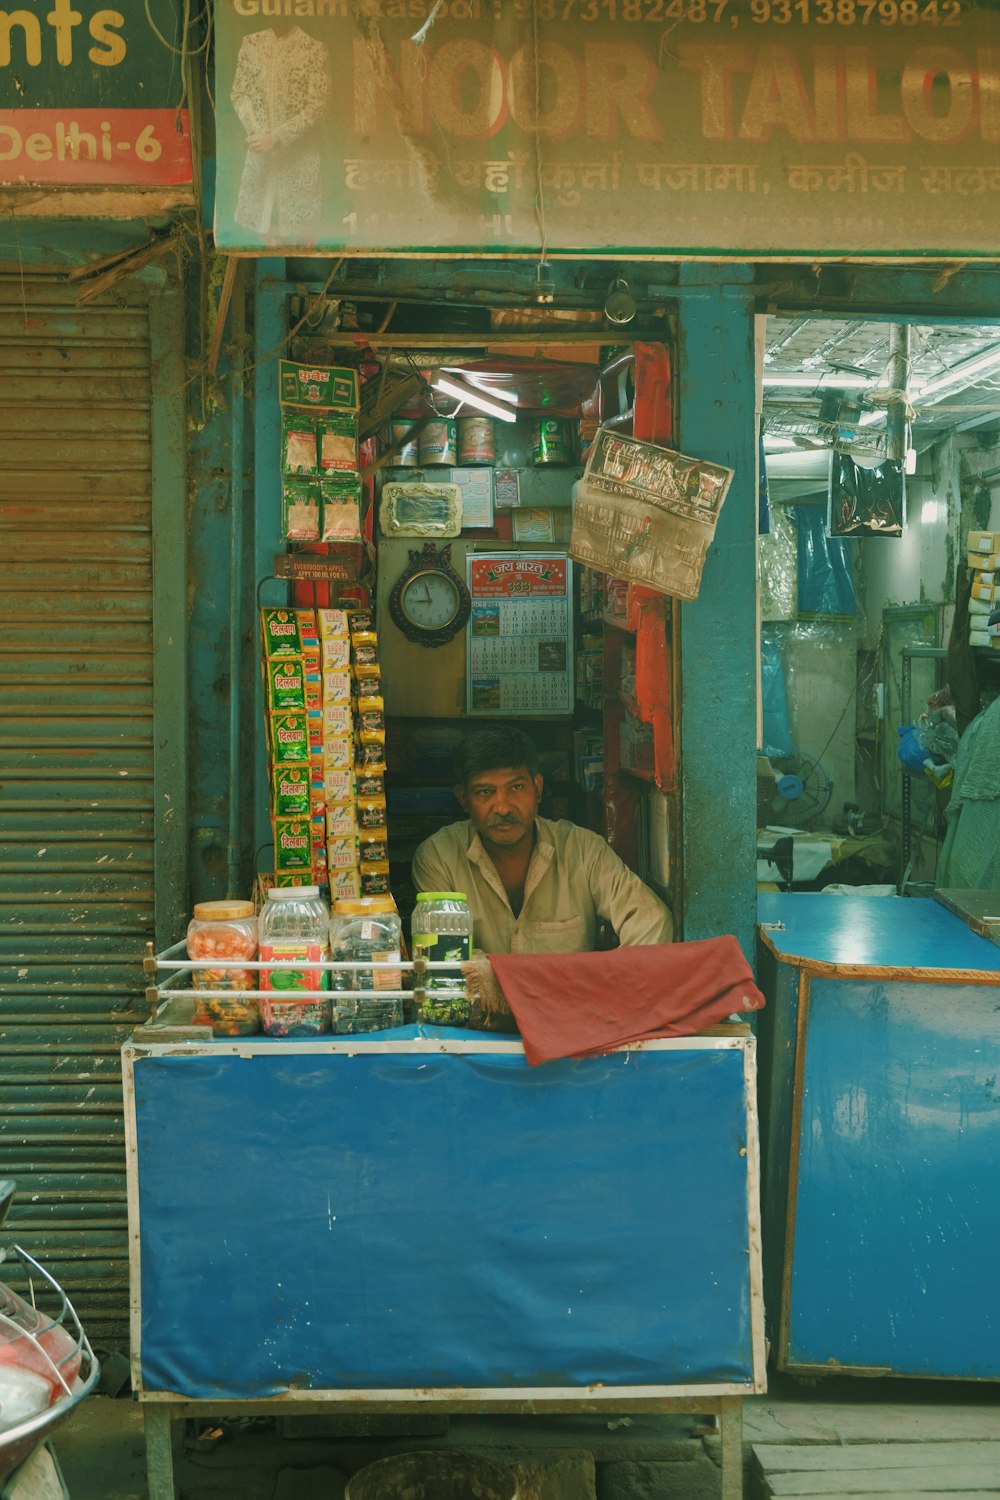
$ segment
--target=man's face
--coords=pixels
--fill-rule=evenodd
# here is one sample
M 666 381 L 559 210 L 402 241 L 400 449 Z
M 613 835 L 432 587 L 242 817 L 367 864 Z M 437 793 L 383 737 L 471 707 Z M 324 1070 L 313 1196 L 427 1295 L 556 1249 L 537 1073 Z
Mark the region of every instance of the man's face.
M 467 784 L 455 788 L 457 797 L 486 846 L 502 851 L 511 850 L 533 836 L 533 826 L 543 785 L 542 776 L 532 774 L 524 766 L 483 771 L 476 774 Z

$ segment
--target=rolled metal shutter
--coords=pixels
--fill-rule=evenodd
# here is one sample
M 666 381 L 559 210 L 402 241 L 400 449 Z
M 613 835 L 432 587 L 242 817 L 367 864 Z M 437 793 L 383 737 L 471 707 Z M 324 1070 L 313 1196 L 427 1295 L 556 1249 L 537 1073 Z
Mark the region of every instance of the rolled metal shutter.
M 127 1346 L 128 1259 L 119 1047 L 136 1021 L 143 944 L 153 933 L 153 641 L 150 316 L 147 293 L 137 286 L 79 307 L 63 272 L 0 268 L 0 889 L 0 1172 L 19 1182 L 8 1234 L 39 1257 L 68 1290 L 94 1343 Z

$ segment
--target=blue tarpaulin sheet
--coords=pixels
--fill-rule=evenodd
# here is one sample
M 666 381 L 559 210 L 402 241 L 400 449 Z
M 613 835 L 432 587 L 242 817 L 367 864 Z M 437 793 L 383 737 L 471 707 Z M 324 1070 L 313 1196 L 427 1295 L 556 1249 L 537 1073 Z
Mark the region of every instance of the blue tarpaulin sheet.
M 325 1050 L 137 1055 L 134 1065 L 144 1389 L 204 1398 L 269 1396 L 290 1388 L 357 1390 L 675 1385 L 752 1382 L 744 1052 L 739 1048 L 650 1049 L 529 1068 L 518 1045 L 496 1053 L 414 1053 L 389 1044 L 372 1054 Z

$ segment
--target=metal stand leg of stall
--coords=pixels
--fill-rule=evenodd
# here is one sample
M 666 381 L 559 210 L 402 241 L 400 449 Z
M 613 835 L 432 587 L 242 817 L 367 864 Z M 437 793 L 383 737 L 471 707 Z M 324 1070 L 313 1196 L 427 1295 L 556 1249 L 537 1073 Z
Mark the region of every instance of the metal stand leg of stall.
M 904 767 L 901 771 L 901 816 L 899 894 L 906 895 L 910 881 L 911 869 L 914 857 L 913 838 L 913 785 L 911 775 Z M 912 722 L 912 664 L 914 659 L 941 661 L 947 658 L 947 648 L 926 646 L 904 646 L 901 652 L 901 685 L 900 704 L 901 724 L 906 725 Z
M 143 1407 L 148 1496 L 148 1500 L 175 1500 L 173 1457 L 173 1427 L 171 1410 L 169 1404 L 147 1403 Z

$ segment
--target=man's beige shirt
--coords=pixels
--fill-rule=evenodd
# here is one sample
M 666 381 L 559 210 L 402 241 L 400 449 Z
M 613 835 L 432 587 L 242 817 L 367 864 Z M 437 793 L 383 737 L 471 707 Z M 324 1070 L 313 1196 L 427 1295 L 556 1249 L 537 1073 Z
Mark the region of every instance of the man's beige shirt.
M 515 917 L 495 866 L 469 820 L 444 827 L 418 847 L 412 864 L 416 891 L 465 891 L 474 917 L 474 945 L 485 952 L 556 953 L 591 951 L 596 947 L 600 919 L 608 920 L 624 946 L 671 942 L 674 928 L 669 910 L 621 860 L 601 837 L 566 820 L 554 821 L 536 818 L 537 840 L 528 869 L 522 911 Z

